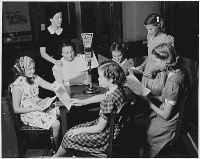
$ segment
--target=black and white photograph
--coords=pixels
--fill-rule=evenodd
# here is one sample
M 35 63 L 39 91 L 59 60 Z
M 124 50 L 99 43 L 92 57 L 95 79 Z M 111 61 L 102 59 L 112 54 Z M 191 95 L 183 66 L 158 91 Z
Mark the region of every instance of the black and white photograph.
M 198 106 L 199 90 L 199 1 L 81 1 L 8 1 L 1 1 L 2 14 L 1 27 L 2 35 L 1 70 L 1 158 L 98 158 L 199 158 L 198 146 L 199 110 Z

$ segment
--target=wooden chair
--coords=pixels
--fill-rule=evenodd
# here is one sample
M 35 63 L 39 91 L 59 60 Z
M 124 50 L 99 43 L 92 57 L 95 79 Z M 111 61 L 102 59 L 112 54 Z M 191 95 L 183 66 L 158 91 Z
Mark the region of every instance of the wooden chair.
M 109 137 L 107 147 L 105 152 L 100 152 L 100 151 L 97 153 L 86 152 L 75 150 L 70 150 L 74 152 L 74 157 L 92 157 L 106 158 L 104 157 L 110 158 L 112 157 L 113 147 L 113 146 L 117 146 L 117 143 L 115 141 L 117 138 L 118 137 L 114 138 L 114 128 L 117 124 L 120 129 L 119 135 L 121 131 L 125 128 L 127 123 L 129 122 L 132 111 L 132 105 L 135 103 L 131 102 L 125 102 L 124 104 L 123 102 L 121 109 L 117 110 L 113 110 L 111 113 L 110 127 Z
M 24 157 L 26 152 L 27 144 L 27 135 L 36 134 L 44 134 L 49 135 L 51 144 L 51 151 L 54 155 L 55 153 L 55 146 L 52 129 L 51 128 L 48 130 L 40 128 L 29 126 L 24 124 L 20 119 L 20 115 L 15 113 L 14 110 L 12 103 L 12 96 L 9 88 L 7 92 L 6 90 L 6 97 L 8 105 L 7 106 L 7 110 L 11 115 L 11 116 L 14 126 L 16 133 L 18 145 L 18 157 Z M 48 153 L 49 148 L 50 150 L 49 144 L 48 144 L 45 150 L 46 150 L 43 155 L 46 156 Z

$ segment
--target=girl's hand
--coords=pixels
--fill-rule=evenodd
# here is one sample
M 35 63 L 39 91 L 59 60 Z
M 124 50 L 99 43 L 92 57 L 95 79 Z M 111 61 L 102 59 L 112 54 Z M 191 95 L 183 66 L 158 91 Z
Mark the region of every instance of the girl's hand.
M 71 104 L 75 106 L 81 106 L 86 104 L 82 101 L 84 100 L 75 99 L 71 99 Z
M 56 60 L 55 65 L 56 65 L 60 67 L 64 66 L 63 65 L 62 61 L 58 60 Z
M 144 96 L 141 96 L 142 99 L 149 104 L 151 103 L 151 101 L 148 97 Z
M 80 128 L 76 128 L 78 129 L 74 129 L 67 132 L 67 135 L 69 138 L 73 138 L 74 136 L 82 133 Z
M 35 110 L 33 111 L 37 111 L 42 112 L 45 106 L 46 105 L 42 106 L 35 107 Z

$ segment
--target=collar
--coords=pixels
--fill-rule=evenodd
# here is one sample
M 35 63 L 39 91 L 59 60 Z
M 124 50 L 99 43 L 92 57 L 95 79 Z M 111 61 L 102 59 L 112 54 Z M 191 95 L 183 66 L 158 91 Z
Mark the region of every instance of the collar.
M 60 27 L 57 31 L 53 30 L 51 26 L 50 26 L 47 28 L 51 35 L 52 33 L 52 36 L 55 32 L 58 36 L 59 35 L 62 33 L 63 29 Z
M 111 90 L 110 90 L 105 93 L 106 95 L 107 96 L 111 94 L 112 92 L 118 88 L 118 86 L 116 86 L 116 87 Z

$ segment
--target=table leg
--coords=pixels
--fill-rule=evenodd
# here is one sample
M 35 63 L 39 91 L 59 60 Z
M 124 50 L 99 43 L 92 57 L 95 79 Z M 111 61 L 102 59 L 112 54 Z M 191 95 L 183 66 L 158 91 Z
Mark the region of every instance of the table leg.
M 68 129 L 67 122 L 67 113 L 68 111 L 65 106 L 60 106 L 59 109 L 60 109 L 61 121 L 62 135 L 63 137 Z

